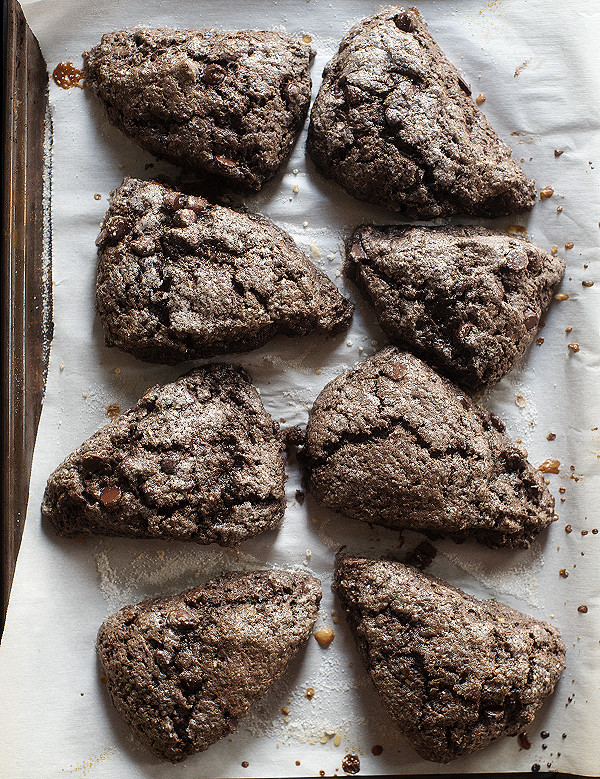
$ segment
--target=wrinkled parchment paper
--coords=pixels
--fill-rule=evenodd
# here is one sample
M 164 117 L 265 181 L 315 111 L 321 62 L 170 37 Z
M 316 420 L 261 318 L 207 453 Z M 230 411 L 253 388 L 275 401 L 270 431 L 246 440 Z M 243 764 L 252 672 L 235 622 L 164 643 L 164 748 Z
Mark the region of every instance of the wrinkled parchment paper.
M 562 290 L 569 299 L 553 304 L 540 338 L 520 365 L 480 402 L 506 419 L 510 435 L 523 441 L 534 465 L 549 457 L 560 460 L 560 474 L 548 476 L 560 519 L 526 551 L 489 551 L 473 543 L 437 542 L 438 555 L 429 570 L 480 597 L 493 597 L 560 626 L 568 649 L 566 672 L 528 731 L 531 749 L 521 749 L 516 738 L 502 740 L 483 751 L 443 767 L 421 760 L 398 734 L 379 703 L 343 620 L 336 623 L 331 611 L 338 608 L 330 590 L 334 552 L 344 542 L 352 552 L 406 554 L 421 538 L 408 532 L 402 549 L 397 533 L 351 521 L 317 507 L 309 496 L 302 506 L 294 500 L 301 481 L 295 460 L 288 463 L 288 507 L 282 528 L 249 541 L 236 551 L 182 544 L 107 538 L 61 540 L 41 521 L 39 508 L 47 475 L 74 448 L 105 422 L 108 405 L 131 406 L 152 383 L 174 380 L 185 368 L 144 364 L 105 346 L 93 308 L 96 255 L 94 243 L 109 195 L 126 174 L 147 177 L 178 171 L 153 159 L 109 124 L 99 106 L 86 90 L 49 87 L 54 137 L 52 157 L 52 240 L 55 328 L 47 390 L 34 461 L 28 516 L 1 650 L 0 703 L 3 727 L 0 775 L 24 779 L 73 775 L 127 779 L 135 777 L 263 777 L 343 774 L 342 759 L 351 750 L 360 756 L 362 774 L 457 773 L 530 770 L 532 766 L 597 776 L 600 667 L 600 535 L 592 532 L 600 523 L 600 348 L 599 172 L 600 156 L 599 66 L 600 7 L 585 0 L 461 0 L 433 2 L 424 0 L 418 6 L 440 45 L 485 102 L 481 107 L 539 187 L 552 186 L 555 196 L 537 204 L 532 214 L 498 221 L 500 227 L 518 223 L 542 247 L 557 245 L 568 261 Z M 279 566 L 310 570 L 323 580 L 324 596 L 318 625 L 333 626 L 336 640 L 324 651 L 312 638 L 271 693 L 256 705 L 235 735 L 176 766 L 157 760 L 136 744 L 109 702 L 95 654 L 95 635 L 104 618 L 122 605 L 161 593 L 177 593 L 227 569 Z M 341 274 L 341 242 L 353 226 L 366 221 L 401 221 L 387 211 L 354 201 L 334 184 L 321 178 L 305 155 L 303 133 L 282 173 L 246 204 L 281 225 L 358 306 L 351 330 L 336 338 L 279 339 L 251 354 L 227 359 L 248 366 L 268 411 L 285 426 L 306 423 L 307 411 L 320 389 L 343 369 L 372 354 L 385 342 L 371 312 Z M 134 26 L 265 28 L 310 35 L 318 54 L 312 70 L 315 96 L 324 65 L 351 24 L 380 6 L 366 0 L 198 0 L 123 2 L 116 0 L 40 0 L 25 3 L 25 13 L 52 71 L 60 60 L 81 64 L 81 52 L 98 42 L 103 32 Z M 381 756 L 372 756 L 373 744 L 384 747 Z M 315 687 L 314 699 L 305 698 L 306 687 Z

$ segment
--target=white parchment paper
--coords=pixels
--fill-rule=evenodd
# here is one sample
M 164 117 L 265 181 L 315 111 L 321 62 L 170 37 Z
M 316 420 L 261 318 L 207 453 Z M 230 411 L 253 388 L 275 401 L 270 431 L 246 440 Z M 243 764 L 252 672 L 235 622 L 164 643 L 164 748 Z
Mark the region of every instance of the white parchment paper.
M 282 530 L 257 537 L 236 551 L 182 544 L 120 539 L 59 540 L 41 521 L 39 508 L 47 476 L 66 455 L 105 422 L 108 404 L 132 405 L 150 385 L 175 379 L 184 368 L 147 365 L 105 345 L 93 308 L 96 255 L 94 243 L 110 192 L 126 174 L 147 177 L 178 171 L 144 153 L 111 126 L 88 91 L 49 86 L 54 138 L 52 169 L 52 235 L 55 330 L 46 395 L 34 461 L 28 516 L 0 653 L 1 776 L 27 779 L 75 774 L 99 779 L 306 776 L 342 774 L 342 758 L 351 750 L 360 755 L 362 774 L 462 773 L 540 769 L 597 775 L 600 757 L 597 733 L 600 716 L 600 543 L 598 507 L 600 495 L 600 261 L 598 257 L 600 136 L 599 83 L 600 6 L 587 0 L 455 0 L 451 2 L 423 0 L 418 5 L 439 44 L 472 85 L 473 93 L 487 96 L 482 108 L 540 188 L 550 185 L 556 193 L 528 214 L 495 223 L 524 225 L 531 239 L 548 249 L 557 244 L 568 261 L 562 289 L 570 298 L 553 304 L 537 344 L 516 369 L 480 402 L 506 419 L 510 435 L 523 441 L 534 465 L 551 456 L 561 461 L 560 474 L 549 476 L 560 519 L 526 551 L 489 551 L 473 543 L 437 542 L 438 556 L 429 570 L 480 597 L 493 597 L 560 626 L 568 649 L 567 668 L 555 692 L 528 730 L 531 749 L 521 749 L 517 739 L 504 739 L 479 753 L 442 767 L 421 760 L 400 737 L 380 705 L 343 621 L 334 623 L 335 601 L 330 590 L 334 552 L 341 543 L 367 554 L 404 553 L 420 540 L 409 532 L 401 550 L 398 534 L 337 516 L 316 506 L 309 496 L 302 506 L 294 500 L 301 481 L 296 462 L 288 463 L 288 506 Z M 312 638 L 271 693 L 256 705 L 237 733 L 175 767 L 153 757 L 136 744 L 108 701 L 95 654 L 95 633 L 105 617 L 124 604 L 160 593 L 175 593 L 226 570 L 269 566 L 309 569 L 323 580 L 324 596 L 318 624 L 335 628 L 334 644 L 323 651 Z M 257 351 L 232 360 L 248 367 L 270 414 L 290 425 L 306 423 L 307 409 L 326 382 L 385 343 L 370 311 L 341 275 L 340 244 L 351 228 L 362 222 L 401 221 L 387 211 L 354 201 L 334 184 L 321 178 L 305 155 L 303 134 L 282 173 L 246 204 L 280 224 L 358 306 L 351 330 L 335 339 L 279 339 Z M 318 54 L 312 70 L 315 96 L 323 66 L 350 25 L 381 5 L 367 0 L 198 0 L 123 2 L 116 0 L 37 0 L 23 8 L 52 71 L 60 60 L 81 64 L 81 52 L 97 43 L 104 32 L 135 26 L 262 28 L 311 35 Z M 384 748 L 380 757 L 370 753 L 376 743 Z M 304 696 L 309 685 L 316 691 L 312 701 Z

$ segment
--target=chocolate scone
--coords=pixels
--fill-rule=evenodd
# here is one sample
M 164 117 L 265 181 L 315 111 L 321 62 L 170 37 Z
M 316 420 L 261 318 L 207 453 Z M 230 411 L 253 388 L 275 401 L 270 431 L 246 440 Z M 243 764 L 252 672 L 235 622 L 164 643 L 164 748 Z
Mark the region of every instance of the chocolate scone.
M 472 390 L 479 390 L 498 381 L 510 370 L 534 340 L 542 315 L 549 305 L 555 288 L 564 274 L 565 261 L 522 239 L 478 226 L 451 226 L 429 227 L 401 225 L 379 226 L 364 225 L 356 229 L 346 246 L 346 272 L 374 308 L 380 324 L 392 342 L 406 347 L 425 359 L 458 383 Z
M 98 633 L 98 647 L 111 700 L 143 744 L 156 755 L 176 763 L 204 749 L 235 730 L 253 702 L 266 694 L 271 686 L 286 672 L 289 662 L 308 639 L 317 616 L 322 593 L 319 580 L 306 574 L 277 570 L 240 573 L 231 572 L 198 588 L 173 597 L 157 598 L 123 608 L 104 622 Z
M 225 32 L 212 29 L 179 30 L 159 29 L 133 29 L 104 34 L 100 44 L 84 54 L 86 84 L 92 88 L 104 105 L 111 121 L 146 150 L 183 168 L 218 178 L 231 187 L 244 191 L 258 191 L 264 182 L 272 178 L 289 153 L 307 115 L 311 92 L 310 66 L 314 53 L 309 46 L 282 33 L 266 31 Z
M 167 539 L 233 546 L 259 533 L 279 526 L 285 510 L 284 483 L 285 476 L 279 429 L 264 408 L 258 394 L 244 370 L 224 365 L 209 365 L 197 369 L 168 385 L 151 387 L 136 405 L 99 430 L 76 450 L 49 476 L 41 511 L 61 536 L 96 534 Z
M 308 140 L 308 151 L 321 172 L 341 185 L 356 198 L 384 206 L 413 218 L 425 219 L 458 213 L 495 217 L 533 208 L 535 201 L 534 182 L 526 177 L 472 98 L 470 88 L 437 45 L 416 9 L 389 6 L 356 24 L 342 40 L 338 52 L 325 68 L 321 87 L 312 109 Z
M 526 459 L 526 452 L 504 434 L 505 425 L 497 415 L 484 412 L 468 396 L 413 355 L 388 346 L 373 357 L 361 362 L 329 383 L 318 396 L 309 415 L 305 447 L 301 454 L 308 488 L 322 505 L 357 519 L 395 529 L 404 528 L 463 540 L 469 536 L 490 547 L 528 547 L 534 536 L 552 522 L 554 503 L 541 475 Z
M 553 690 L 565 666 L 565 648 L 557 628 L 496 601 L 479 600 L 444 581 L 397 562 L 338 555 L 333 587 L 341 601 L 364 663 L 388 713 L 403 735 L 422 758 L 444 763 L 482 748 L 497 738 L 516 734 L 533 720 L 538 709 Z
M 154 182 L 126 179 L 114 193 L 97 241 L 99 258 L 95 305 L 103 324 L 106 344 L 126 350 L 142 360 L 169 363 L 258 348 L 278 334 L 303 335 L 310 333 L 333 334 L 348 327 L 354 309 L 329 278 L 315 267 L 296 246 L 290 236 L 263 217 L 211 204 L 202 198 L 184 195 Z

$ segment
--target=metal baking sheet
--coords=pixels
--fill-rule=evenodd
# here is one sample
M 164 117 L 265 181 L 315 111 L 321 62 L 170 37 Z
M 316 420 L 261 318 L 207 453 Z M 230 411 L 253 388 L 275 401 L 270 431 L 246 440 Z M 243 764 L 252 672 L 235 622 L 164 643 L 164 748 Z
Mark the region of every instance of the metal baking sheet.
M 95 239 L 110 191 L 126 176 L 179 175 L 175 168 L 159 163 L 109 125 L 100 107 L 85 90 L 49 87 L 54 136 L 52 182 L 54 335 L 46 394 L 32 472 L 29 510 L 0 656 L 4 669 L 0 698 L 6 737 L 0 767 L 8 777 L 52 777 L 71 772 L 96 777 L 179 777 L 300 776 L 341 773 L 344 754 L 359 753 L 363 774 L 453 774 L 530 771 L 532 766 L 592 776 L 597 774 L 596 724 L 600 714 L 598 648 L 600 592 L 597 574 L 600 538 L 595 510 L 600 496 L 599 378 L 600 264 L 597 251 L 600 210 L 597 164 L 600 122 L 597 107 L 599 13 L 581 0 L 566 5 L 553 0 L 465 0 L 455 3 L 427 1 L 418 5 L 438 42 L 485 102 L 482 108 L 539 187 L 552 186 L 554 197 L 538 203 L 531 214 L 498 221 L 500 229 L 518 226 L 543 247 L 559 246 L 569 265 L 561 291 L 570 297 L 553 305 L 537 344 L 516 369 L 479 402 L 507 420 L 509 434 L 524 441 L 534 465 L 551 456 L 561 461 L 560 473 L 548 477 L 557 501 L 558 521 L 526 551 L 490 551 L 471 543 L 436 542 L 438 554 L 430 570 L 480 597 L 493 597 L 560 626 L 568 648 L 567 670 L 528 732 L 532 748 L 524 750 L 516 739 L 504 739 L 481 752 L 442 767 L 422 761 L 400 737 L 380 706 L 343 621 L 333 623 L 337 605 L 329 589 L 334 551 L 343 542 L 353 551 L 405 554 L 420 538 L 408 532 L 402 548 L 397 534 L 357 523 L 320 509 L 309 497 L 302 506 L 294 500 L 301 478 L 296 462 L 288 463 L 288 508 L 282 529 L 245 543 L 239 551 L 124 539 L 60 540 L 40 519 L 39 506 L 48 473 L 76 446 L 105 422 L 108 405 L 130 406 L 152 383 L 170 381 L 184 369 L 149 365 L 104 347 L 101 328 L 94 315 Z M 155 594 L 177 592 L 226 568 L 285 566 L 311 570 L 323 580 L 324 597 L 318 624 L 332 626 L 337 636 L 327 651 L 312 640 L 270 694 L 255 705 L 235 735 L 177 766 L 166 765 L 139 747 L 109 704 L 95 655 L 95 634 L 103 618 L 120 606 Z M 336 339 L 281 339 L 242 357 L 222 359 L 246 365 L 270 414 L 290 425 L 305 423 L 309 406 L 326 382 L 385 343 L 372 314 L 341 274 L 341 241 L 360 222 L 401 221 L 389 212 L 354 201 L 335 185 L 319 177 L 304 152 L 304 133 L 280 175 L 246 205 L 280 224 L 358 306 L 351 330 Z M 243 3 L 182 0 L 176 4 L 40 0 L 25 4 L 25 13 L 51 70 L 62 60 L 81 65 L 81 52 L 97 42 L 104 31 L 137 25 L 277 29 L 311 37 L 318 56 L 312 68 L 315 96 L 323 67 L 350 25 L 379 6 L 364 0 L 266 0 Z M 304 696 L 309 685 L 316 690 L 311 701 Z M 372 755 L 373 745 L 383 746 L 382 755 Z

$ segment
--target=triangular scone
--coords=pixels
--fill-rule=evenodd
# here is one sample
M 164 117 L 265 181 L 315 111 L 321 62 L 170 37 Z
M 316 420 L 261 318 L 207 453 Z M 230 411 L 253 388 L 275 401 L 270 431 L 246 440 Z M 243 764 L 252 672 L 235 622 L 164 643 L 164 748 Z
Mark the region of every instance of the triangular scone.
M 258 348 L 277 335 L 335 334 L 349 325 L 354 306 L 342 296 L 331 280 L 314 266 L 295 245 L 290 236 L 263 217 L 214 205 L 199 197 L 185 195 L 152 182 L 126 179 L 113 195 L 97 241 L 99 260 L 95 303 L 104 327 L 106 345 L 116 346 L 146 361 L 171 363 Z
M 516 734 L 531 722 L 545 699 L 553 690 L 564 667 L 565 648 L 557 629 L 496 601 L 479 600 L 439 579 L 397 562 L 338 555 L 333 586 L 347 614 L 347 619 L 366 667 L 389 715 L 420 756 L 431 761 L 446 762 L 484 747 L 499 737 Z
M 233 546 L 261 532 L 278 527 L 285 511 L 284 484 L 285 475 L 279 428 L 264 409 L 260 397 L 243 370 L 224 365 L 208 365 L 195 370 L 172 383 L 151 388 L 135 405 L 98 431 L 67 458 L 49 477 L 41 510 L 61 535 L 105 534 L 132 537 L 169 539 Z
M 172 597 L 162 597 L 125 607 L 105 621 L 98 633 L 98 648 L 112 702 L 146 747 L 160 757 L 177 762 L 230 734 L 255 700 L 261 698 L 286 671 L 289 662 L 309 637 L 317 615 L 322 592 L 319 580 L 306 574 L 273 570 L 228 574 L 203 586 Z
M 354 197 L 384 206 L 413 218 L 431 218 L 459 213 L 494 217 L 533 208 L 535 200 L 534 182 L 527 179 L 472 98 L 470 89 L 459 73 L 436 44 L 416 9 L 389 6 L 356 24 L 342 40 L 338 52 L 325 68 L 322 84 L 311 113 L 308 142 L 308 151 L 322 173 L 338 182 Z
M 534 340 L 543 314 L 549 305 L 555 288 L 564 274 L 565 261 L 520 238 L 477 226 L 446 226 L 434 227 L 401 225 L 379 226 L 363 225 L 355 230 L 346 247 L 346 272 L 373 306 L 380 324 L 392 342 L 408 348 L 434 365 L 443 373 L 473 391 L 497 382 L 510 370 Z
M 553 521 L 554 500 L 546 488 L 543 477 L 526 459 L 526 451 L 506 437 L 501 419 L 482 410 L 464 393 L 413 355 L 388 346 L 371 358 L 363 361 L 330 382 L 317 397 L 310 412 L 303 455 L 309 489 L 322 505 L 369 523 L 449 536 L 459 541 L 471 536 L 487 546 L 527 547 L 536 535 Z
M 245 191 L 258 191 L 264 182 L 272 178 L 289 153 L 307 115 L 311 95 L 310 62 L 315 54 L 309 46 L 283 33 L 251 30 L 228 32 L 211 29 L 183 30 L 155 29 L 133 29 L 104 34 L 100 44 L 84 54 L 86 82 L 103 102 L 110 120 L 146 150 L 183 168 L 220 179 L 233 188 Z

